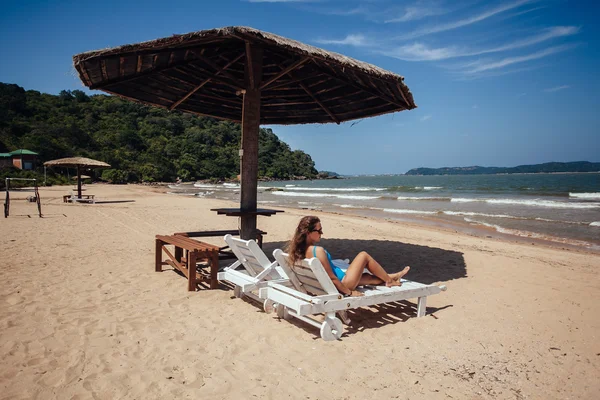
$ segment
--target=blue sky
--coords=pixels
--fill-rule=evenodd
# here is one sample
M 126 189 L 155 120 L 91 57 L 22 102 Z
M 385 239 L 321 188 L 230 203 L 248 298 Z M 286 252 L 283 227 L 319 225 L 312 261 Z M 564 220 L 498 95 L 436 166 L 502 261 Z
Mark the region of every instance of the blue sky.
M 511 166 L 552 161 L 600 161 L 600 87 L 599 4 L 591 1 L 543 0 L 458 1 L 440 0 L 393 1 L 389 0 L 308 0 L 134 1 L 4 1 L 0 7 L 0 81 L 19 84 L 25 88 L 55 94 L 64 89 L 84 89 L 72 67 L 72 56 L 77 53 L 199 30 L 236 25 L 251 26 L 366 61 L 404 76 L 418 106 L 415 110 L 340 124 L 269 126 L 294 149 L 302 149 L 313 157 L 319 170 L 330 170 L 345 174 L 402 173 L 411 168 L 478 165 L 487 166 Z

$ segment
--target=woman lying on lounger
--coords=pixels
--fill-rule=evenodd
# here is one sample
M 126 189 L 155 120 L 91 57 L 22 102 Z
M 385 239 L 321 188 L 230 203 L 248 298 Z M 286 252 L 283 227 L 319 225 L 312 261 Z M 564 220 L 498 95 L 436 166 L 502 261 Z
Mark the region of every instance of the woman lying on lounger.
M 323 247 L 317 246 L 323 234 L 322 226 L 318 217 L 312 216 L 307 216 L 302 218 L 288 246 L 289 260 L 291 265 L 302 259 L 315 257 L 319 259 L 338 291 L 346 296 L 363 296 L 362 292 L 354 290 L 359 285 L 378 285 L 384 283 L 388 286 L 401 286 L 401 278 L 408 273 L 410 267 L 405 267 L 400 273 L 388 274 L 376 260 L 365 251 L 361 251 L 352 261 L 346 271 L 343 270 L 334 264 L 330 255 Z M 372 273 L 364 273 L 365 268 Z

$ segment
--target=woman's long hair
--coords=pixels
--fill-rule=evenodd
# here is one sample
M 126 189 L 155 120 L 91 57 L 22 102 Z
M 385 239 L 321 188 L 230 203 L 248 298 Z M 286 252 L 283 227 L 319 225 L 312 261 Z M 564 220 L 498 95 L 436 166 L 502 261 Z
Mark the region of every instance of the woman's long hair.
M 307 247 L 306 238 L 309 233 L 315 229 L 316 224 L 320 222 L 319 218 L 315 216 L 305 216 L 300 221 L 296 229 L 292 239 L 291 239 L 286 248 L 289 255 L 289 262 L 292 267 L 296 262 L 305 258 L 305 254 Z

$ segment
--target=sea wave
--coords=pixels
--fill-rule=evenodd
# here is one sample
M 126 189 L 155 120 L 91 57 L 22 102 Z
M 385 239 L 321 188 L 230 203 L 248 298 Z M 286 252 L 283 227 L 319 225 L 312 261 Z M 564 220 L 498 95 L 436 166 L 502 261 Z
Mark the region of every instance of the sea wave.
M 407 214 L 414 214 L 429 215 L 438 214 L 438 212 L 434 211 L 424 211 L 405 209 L 389 209 L 385 208 L 381 210 L 388 213 Z
M 534 200 L 510 199 L 490 199 L 468 198 L 452 198 L 451 202 L 463 203 L 476 202 L 484 202 L 490 204 L 531 206 L 555 208 L 580 209 L 587 209 L 600 208 L 600 203 L 573 203 L 548 200 L 532 199 Z
M 490 214 L 474 212 L 452 211 L 443 211 L 443 214 L 455 216 L 477 216 L 486 217 L 497 218 L 520 219 L 526 219 L 528 218 L 514 216 L 503 214 Z
M 344 192 L 363 192 L 378 191 L 382 191 L 386 190 L 385 188 L 369 187 L 362 187 L 340 188 L 333 188 L 325 187 L 321 188 L 311 187 L 292 186 L 288 187 L 286 184 L 285 191 L 314 191 L 331 192 L 335 192 L 339 191 Z M 275 189 L 282 189 L 277 187 L 262 187 L 260 188 Z
M 330 197 L 342 199 L 359 200 L 368 200 L 377 199 L 380 197 L 374 196 L 369 196 L 347 195 L 336 194 L 320 193 L 315 193 L 293 192 L 277 191 L 272 193 L 273 195 L 280 196 L 303 197 L 316 197 L 320 198 L 325 197 Z
M 398 186 L 391 186 L 386 188 L 385 190 L 392 192 L 416 192 L 429 191 L 434 190 L 443 189 L 443 187 L 435 186 L 411 186 L 402 185 Z
M 591 223 L 588 225 L 596 227 L 600 227 L 600 221 L 596 221 Z
M 597 193 L 569 193 L 569 197 L 574 198 L 588 200 L 600 200 L 600 193 L 596 192 Z
M 505 228 L 498 225 L 492 224 L 487 223 L 479 221 L 475 221 L 468 218 L 464 218 L 465 221 L 476 225 L 480 225 L 488 227 L 493 229 L 500 233 L 507 234 L 515 236 L 539 239 L 554 242 L 573 245 L 589 247 L 594 246 L 593 244 L 585 241 L 557 237 L 533 232 L 528 231 Z
M 403 196 L 399 196 L 398 195 L 397 200 L 404 200 L 425 201 L 451 201 L 451 197 L 419 197 Z
M 197 193 L 183 192 L 172 192 L 170 191 L 166 193 L 170 195 L 187 196 L 196 196 Z

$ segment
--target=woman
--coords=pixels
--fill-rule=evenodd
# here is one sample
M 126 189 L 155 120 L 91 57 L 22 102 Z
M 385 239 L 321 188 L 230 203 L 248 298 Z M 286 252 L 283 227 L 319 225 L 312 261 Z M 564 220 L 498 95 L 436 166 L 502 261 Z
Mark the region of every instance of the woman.
M 350 264 L 346 271 L 334 265 L 330 255 L 324 248 L 316 245 L 320 241 L 323 234 L 322 226 L 318 217 L 312 216 L 307 216 L 302 218 L 288 246 L 289 260 L 291 265 L 302 259 L 315 257 L 319 259 L 338 291 L 346 296 L 363 296 L 362 292 L 354 290 L 358 285 L 378 285 L 384 283 L 388 286 L 401 286 L 401 278 L 408 273 L 410 267 L 406 267 L 400 272 L 393 274 L 388 274 L 376 260 L 364 251 L 360 252 Z M 366 267 L 371 274 L 363 273 Z

